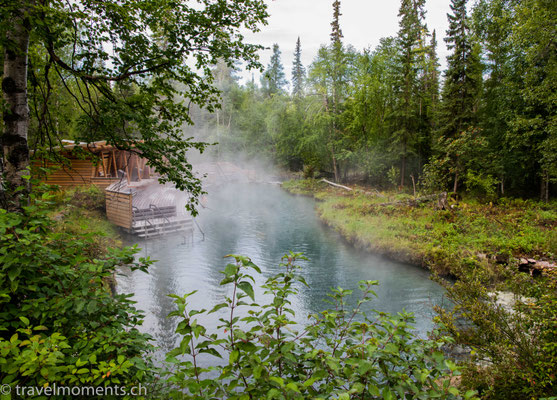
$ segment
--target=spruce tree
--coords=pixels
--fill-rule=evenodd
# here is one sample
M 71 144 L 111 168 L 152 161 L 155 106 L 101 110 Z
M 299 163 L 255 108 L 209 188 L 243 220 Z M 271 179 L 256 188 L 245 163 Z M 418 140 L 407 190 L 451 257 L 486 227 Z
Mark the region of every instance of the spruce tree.
M 301 58 L 301 44 L 300 37 L 298 37 L 295 50 L 294 57 L 292 72 L 292 96 L 300 98 L 303 94 L 303 89 L 305 74 L 305 69 L 302 63 Z
M 287 83 L 285 76 L 284 70 L 283 66 L 281 62 L 281 53 L 279 47 L 279 45 L 275 43 L 273 46 L 273 53 L 271 57 L 270 62 L 262 78 L 262 82 L 263 90 L 266 95 L 270 96 L 278 94 L 284 91 L 284 87 Z
M 439 100 L 439 69 L 440 65 L 437 53 L 437 47 L 436 32 L 434 29 L 431 36 L 430 43 L 427 50 L 427 70 L 425 76 L 427 77 L 426 95 L 428 96 L 431 103 L 431 109 L 432 115 L 435 114 Z
M 398 89 L 400 93 L 400 103 L 396 115 L 398 123 L 396 138 L 401 147 L 401 158 L 400 185 L 404 187 L 405 181 L 407 159 L 412 150 L 412 142 L 418 127 L 419 109 L 418 60 L 418 56 L 422 55 L 425 46 L 421 46 L 422 32 L 427 29 L 423 22 L 425 15 L 424 4 L 426 0 L 402 0 L 398 15 L 400 19 L 399 24 L 398 43 L 401 50 L 399 63 L 401 68 Z
M 331 35 L 331 58 L 332 64 L 331 77 L 332 83 L 331 88 L 332 90 L 331 95 L 330 110 L 332 118 L 330 146 L 335 181 L 339 181 L 340 177 L 339 167 L 335 150 L 337 141 L 339 137 L 339 116 L 343 82 L 343 74 L 345 67 L 343 46 L 342 41 L 343 35 L 340 26 L 339 19 L 342 14 L 340 12 L 340 0 L 334 0 L 333 5 L 333 20 L 331 23 L 332 30 Z
M 445 40 L 448 49 L 453 51 L 447 58 L 448 63 L 442 95 L 443 99 L 441 110 L 440 133 L 445 137 L 453 137 L 457 134 L 473 126 L 475 122 L 477 104 L 481 79 L 481 72 L 479 73 L 479 58 L 478 49 L 474 49 L 469 31 L 466 7 L 467 0 L 451 0 L 451 6 L 452 14 L 448 14 L 449 26 Z
M 449 26 L 446 39 L 448 49 L 453 51 L 447 58 L 448 66 L 446 71 L 440 111 L 439 126 L 438 149 L 449 165 L 449 172 L 454 176 L 453 187 L 454 193 L 458 190 L 460 178 L 464 171 L 477 155 L 481 142 L 476 126 L 477 110 L 482 77 L 482 70 L 480 60 L 480 49 L 478 45 L 474 45 L 469 30 L 466 6 L 467 0 L 451 0 L 450 8 L 453 14 L 448 14 Z

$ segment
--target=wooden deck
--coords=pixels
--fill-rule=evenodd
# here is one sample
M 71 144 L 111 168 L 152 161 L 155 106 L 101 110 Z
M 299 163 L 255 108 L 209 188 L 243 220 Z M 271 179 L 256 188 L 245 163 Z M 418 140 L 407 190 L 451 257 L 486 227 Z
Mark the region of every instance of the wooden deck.
M 106 206 L 108 219 L 132 233 L 139 235 L 140 237 L 155 236 L 173 232 L 193 230 L 193 219 L 185 207 L 188 199 L 188 194 L 178 190 L 171 184 L 160 185 L 156 179 L 145 179 L 139 182 L 128 182 L 124 180 L 113 184 L 106 188 Z

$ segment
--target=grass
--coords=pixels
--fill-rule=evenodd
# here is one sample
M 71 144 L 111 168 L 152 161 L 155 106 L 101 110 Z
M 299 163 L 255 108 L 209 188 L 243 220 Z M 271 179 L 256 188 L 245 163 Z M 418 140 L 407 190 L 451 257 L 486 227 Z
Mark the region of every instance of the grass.
M 63 231 L 76 234 L 78 236 L 83 234 L 92 236 L 94 239 L 94 244 L 90 250 L 94 256 L 101 256 L 106 254 L 108 248 L 121 247 L 122 245 L 118 228 L 112 223 L 106 219 L 105 210 L 105 196 L 102 190 L 93 185 L 88 186 L 82 186 L 60 191 L 57 193 L 51 214 L 51 218 L 56 222 L 54 229 L 58 231 Z
M 557 260 L 557 202 L 545 203 L 528 200 L 501 199 L 495 204 L 484 204 L 473 199 L 451 203 L 451 210 L 435 210 L 432 203 L 425 203 L 419 206 L 410 206 L 406 204 L 380 205 L 410 198 L 412 196 L 395 192 L 365 192 L 365 188 L 357 188 L 352 192 L 334 188 L 314 180 L 287 181 L 282 186 L 291 193 L 314 196 L 318 200 L 317 211 L 321 219 L 359 247 L 389 256 L 395 259 L 421 265 L 441 274 L 453 274 L 459 266 L 482 266 L 496 273 L 499 264 L 512 264 L 516 258 L 524 257 L 553 261 Z

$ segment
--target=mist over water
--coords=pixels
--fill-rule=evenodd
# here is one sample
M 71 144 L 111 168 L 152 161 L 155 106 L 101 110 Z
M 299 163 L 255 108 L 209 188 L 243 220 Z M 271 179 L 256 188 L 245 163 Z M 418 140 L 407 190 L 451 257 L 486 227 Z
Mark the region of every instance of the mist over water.
M 333 231 L 322 224 L 316 216 L 313 199 L 289 195 L 278 186 L 261 184 L 235 183 L 208 189 L 207 208 L 201 208 L 197 222 L 205 234 L 205 241 L 197 227 L 193 238 L 178 234 L 147 240 L 130 237 L 129 244 L 138 243 L 142 249 L 138 257 L 148 256 L 157 261 L 150 269 L 149 274 L 124 270 L 118 278 L 118 292 L 133 293 L 138 308 L 145 311 L 145 321 L 141 329 L 154 337 L 156 346 L 165 352 L 174 347 L 180 338 L 173 333 L 178 320 L 165 318 L 174 308 L 173 300 L 166 295 L 172 293 L 181 295 L 194 290 L 199 291 L 188 299 L 190 309 L 208 309 L 223 301 L 223 295 L 230 295 L 229 288 L 218 285 L 223 276 L 221 272 L 228 261 L 222 257 L 228 254 L 248 255 L 262 270 L 262 276 L 256 277 L 257 285 L 276 273 L 281 257 L 290 250 L 303 253 L 309 260 L 300 262 L 302 274 L 311 288 L 301 287 L 299 295 L 291 301 L 298 321 L 304 323 L 309 313 L 316 313 L 330 306 L 325 301 L 332 286 L 355 290 L 350 302 L 354 306 L 359 298 L 358 280 L 378 280 L 380 284 L 376 289 L 377 297 L 365 306 L 364 311 L 373 309 L 393 313 L 405 310 L 414 313 L 416 333 L 423 338 L 432 327 L 433 305 L 443 302 L 443 289 L 428 278 L 428 272 L 418 267 L 395 262 L 356 250 Z M 199 320 L 211 330 L 217 328 L 219 316 L 224 318 L 226 311 Z M 261 290 L 256 290 L 256 301 L 262 302 L 263 295 Z

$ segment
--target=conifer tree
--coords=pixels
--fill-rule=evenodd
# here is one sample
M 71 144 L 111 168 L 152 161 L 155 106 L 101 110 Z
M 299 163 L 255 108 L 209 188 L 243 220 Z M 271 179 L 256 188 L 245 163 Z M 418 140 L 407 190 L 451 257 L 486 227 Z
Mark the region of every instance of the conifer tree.
M 332 59 L 333 63 L 332 76 L 333 85 L 332 102 L 333 113 L 336 114 L 340 100 L 341 90 L 339 86 L 342 84 L 341 80 L 342 72 L 341 72 L 343 61 L 343 46 L 342 41 L 343 35 L 340 26 L 339 19 L 342 14 L 340 12 L 340 0 L 335 0 L 333 3 L 333 20 L 331 23 L 332 31 L 330 36 L 331 40 Z
M 342 41 L 343 35 L 340 26 L 339 20 L 341 15 L 340 10 L 340 0 L 334 0 L 333 5 L 333 20 L 331 23 L 332 31 L 330 36 L 331 40 L 332 72 L 331 77 L 332 83 L 331 87 L 332 91 L 330 109 L 332 115 L 331 138 L 330 142 L 334 176 L 336 181 L 339 181 L 340 177 L 339 167 L 335 150 L 336 145 L 339 135 L 339 124 L 338 117 L 340 110 L 340 105 L 342 93 L 343 78 L 343 74 L 345 67 L 343 46 Z
M 279 47 L 279 45 L 275 43 L 273 46 L 273 53 L 271 57 L 270 62 L 262 78 L 262 84 L 264 93 L 269 96 L 275 95 L 284 91 L 284 87 L 287 83 L 285 76 L 284 69 L 281 60 L 281 53 Z
M 449 26 L 445 40 L 448 49 L 453 51 L 447 58 L 448 67 L 445 73 L 445 80 L 443 90 L 443 100 L 441 110 L 440 133 L 446 137 L 451 137 L 473 126 L 475 122 L 477 104 L 481 79 L 481 71 L 479 74 L 479 49 L 475 49 L 470 37 L 466 7 L 467 0 L 451 0 L 451 6 L 452 14 L 448 14 Z
M 458 190 L 460 178 L 464 171 L 477 155 L 481 143 L 483 143 L 476 128 L 477 109 L 482 79 L 482 70 L 479 56 L 480 52 L 479 46 L 473 43 L 469 30 L 466 6 L 467 0 L 451 0 L 450 8 L 453 14 L 448 14 L 449 26 L 445 40 L 448 48 L 452 53 L 447 57 L 448 65 L 445 76 L 440 113 L 438 145 L 440 151 L 448 162 L 450 173 L 454 176 L 453 187 L 453 193 Z M 451 148 L 458 149 L 452 152 L 446 151 Z M 472 156 L 471 152 L 477 154 Z
M 292 96 L 300 98 L 303 94 L 303 90 L 305 75 L 305 69 L 302 63 L 301 58 L 301 44 L 300 37 L 298 37 L 294 54 L 294 58 L 292 72 Z
M 439 69 L 440 65 L 437 53 L 437 45 L 436 32 L 434 29 L 431 36 L 430 43 L 427 50 L 427 70 L 425 75 L 427 78 L 426 94 L 431 102 L 432 110 L 432 114 L 435 113 L 439 99 Z
M 400 185 L 404 186 L 405 182 L 407 158 L 411 150 L 413 136 L 417 130 L 419 113 L 418 72 L 417 64 L 419 55 L 424 53 L 424 45 L 420 46 L 422 37 L 422 32 L 427 29 L 424 24 L 425 12 L 424 8 L 425 0 L 402 0 L 398 15 L 400 19 L 399 24 L 398 41 L 401 51 L 400 58 L 400 80 L 398 84 L 401 97 L 397 113 L 398 127 L 396 134 L 397 139 L 401 147 L 401 158 Z

